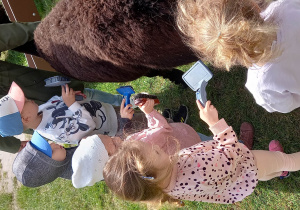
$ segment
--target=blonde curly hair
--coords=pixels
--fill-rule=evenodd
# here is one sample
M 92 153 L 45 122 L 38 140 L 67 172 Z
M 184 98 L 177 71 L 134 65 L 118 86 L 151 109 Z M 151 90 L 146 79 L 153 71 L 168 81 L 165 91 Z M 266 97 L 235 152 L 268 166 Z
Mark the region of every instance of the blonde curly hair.
M 272 48 L 272 42 L 277 38 L 277 28 L 276 24 L 270 21 L 266 22 L 260 17 L 260 8 L 254 1 L 248 0 L 178 0 L 177 17 L 177 24 L 184 37 L 187 44 L 196 52 L 198 56 L 210 62 L 216 67 L 229 69 L 234 65 L 242 65 L 249 67 L 254 63 L 258 64 L 263 64 L 280 55 L 280 50 L 276 48 Z

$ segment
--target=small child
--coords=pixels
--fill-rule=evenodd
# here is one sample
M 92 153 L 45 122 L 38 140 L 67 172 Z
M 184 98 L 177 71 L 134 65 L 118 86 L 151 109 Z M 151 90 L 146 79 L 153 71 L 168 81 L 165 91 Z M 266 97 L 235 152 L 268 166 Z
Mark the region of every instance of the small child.
M 124 143 L 117 153 L 110 158 L 104 169 L 104 179 L 109 188 L 119 196 L 124 199 L 134 201 L 146 201 L 150 202 L 171 201 L 175 199 L 229 204 L 240 201 L 252 193 L 259 180 L 268 180 L 281 175 L 282 171 L 295 171 L 300 170 L 300 152 L 292 154 L 287 154 L 277 151 L 250 150 L 244 145 L 238 142 L 236 135 L 232 128 L 226 124 L 224 119 L 219 120 L 216 108 L 208 101 L 204 109 L 198 100 L 197 104 L 200 111 L 200 118 L 207 123 L 214 135 L 214 140 L 203 142 L 181 150 L 176 154 L 171 156 L 166 153 L 156 145 L 151 146 L 146 142 L 137 141 Z
M 159 113 L 153 108 L 155 103 L 153 99 L 148 99 L 144 105 L 139 107 L 144 113 L 148 121 L 148 128 L 130 135 L 125 138 L 124 141 L 131 141 L 131 140 L 147 142 L 151 144 L 154 144 L 158 146 L 164 151 L 168 154 L 174 154 L 180 147 L 180 149 L 189 147 L 197 143 L 201 142 L 201 138 L 205 138 L 206 136 L 202 134 L 198 133 L 190 126 L 186 124 L 182 123 L 168 123 L 166 119 Z M 130 130 L 130 122 L 128 122 L 127 125 L 128 126 L 127 130 Z
M 77 148 L 75 147 L 69 148 L 65 150 L 66 156 L 63 161 L 57 161 L 44 154 L 44 153 L 34 148 L 29 141 L 24 148 L 19 152 L 14 161 L 12 166 L 12 170 L 18 181 L 22 183 L 24 186 L 31 187 L 38 187 L 52 182 L 58 178 L 62 178 L 70 180 L 72 176 L 73 172 L 71 162 L 72 164 L 72 157 Z
M 80 141 L 79 147 L 64 149 L 61 145 L 54 143 L 50 144 L 36 131 L 35 131 L 30 142 L 19 152 L 13 164 L 13 172 L 18 180 L 24 185 L 28 187 L 38 187 L 50 183 L 59 177 L 72 180 L 74 187 L 79 188 L 87 186 L 91 186 L 97 182 L 103 180 L 103 172 L 104 165 L 107 161 L 109 156 L 115 153 L 122 141 L 119 137 L 112 137 L 101 134 L 90 136 Z M 127 117 L 131 118 L 133 114 L 133 110 L 124 107 L 124 101 L 123 99 L 120 109 L 120 116 L 123 120 Z
M 72 168 L 73 172 L 71 177 L 73 186 L 76 188 L 80 188 L 93 185 L 97 182 L 103 180 L 103 169 L 105 164 L 110 156 L 116 152 L 116 150 L 123 141 L 118 137 L 107 138 L 109 136 L 98 134 L 100 135 L 93 135 L 81 140 L 79 145 L 72 157 Z M 67 153 L 66 149 L 62 146 L 58 144 L 54 143 L 49 144 L 39 133 L 35 131 L 30 142 L 31 146 L 49 157 L 55 161 L 60 162 L 64 161 L 67 157 Z
M 9 117 L 14 117 L 9 121 L 3 118 L 0 120 L 1 135 L 16 135 L 22 133 L 23 130 L 32 129 L 36 130 L 43 136 L 51 140 L 68 144 L 77 144 L 79 140 L 88 135 L 103 133 L 112 136 L 116 135 L 119 125 L 117 113 L 115 109 L 119 110 L 119 108 L 114 108 L 112 105 L 92 100 L 75 101 L 75 94 L 80 94 L 80 91 L 74 91 L 66 85 L 64 88 L 62 85 L 62 97 L 56 96 L 52 97 L 48 102 L 39 106 L 33 101 L 26 99 L 22 90 L 17 84 L 13 82 L 9 91 L 14 94 L 7 95 L 1 99 L 2 104 L 1 109 L 6 111 L 12 107 L 16 108 L 10 112 L 14 115 L 6 115 Z M 136 113 L 135 119 L 142 124 L 145 119 L 142 113 Z M 132 119 L 134 111 L 135 110 L 131 109 L 132 114 L 129 119 Z M 130 104 L 124 108 L 129 110 L 131 105 Z M 124 100 L 123 102 L 121 106 L 124 106 Z
M 124 139 L 129 141 L 132 140 L 144 141 L 162 148 L 168 154 L 172 155 L 179 149 L 192 146 L 197 143 L 201 142 L 199 135 L 195 130 L 188 125 L 183 123 L 172 123 L 168 124 L 165 118 L 153 109 L 154 105 L 154 100 L 148 100 L 140 109 L 145 113 L 148 120 L 148 124 L 149 128 L 131 135 Z M 96 135 L 90 136 L 85 139 L 81 140 L 76 155 L 74 153 L 72 166 L 74 172 L 72 176 L 73 185 L 77 188 L 87 186 L 89 186 L 102 179 L 103 175 L 101 173 L 106 162 L 109 156 L 113 155 L 118 149 L 123 142 L 120 138 L 103 135 Z M 32 142 L 24 148 L 18 155 L 13 166 L 13 170 L 18 180 L 24 185 L 31 187 L 36 187 L 50 182 L 54 180 L 52 174 L 62 174 L 58 173 L 52 172 L 50 178 L 43 168 L 37 166 L 35 170 L 35 165 L 42 165 L 43 163 L 46 165 L 45 170 L 48 170 L 55 163 L 55 165 L 60 165 L 60 160 L 62 160 L 65 152 L 59 146 L 55 146 L 50 152 L 46 153 L 45 150 L 33 148 L 34 141 Z M 130 121 L 126 121 L 132 117 L 132 110 L 128 109 L 123 104 L 120 108 L 120 113 L 121 119 L 124 119 L 123 124 L 126 124 L 126 129 L 132 129 Z M 43 182 L 40 182 L 35 179 L 39 179 L 39 174 L 43 175 Z M 62 168 L 53 168 L 53 170 L 57 171 L 64 170 Z M 103 145 L 101 151 L 99 149 L 100 141 Z M 61 153 L 60 156 L 56 157 L 56 152 Z M 201 137 L 207 137 L 201 134 Z M 31 157 L 36 153 L 39 154 Z M 54 163 L 49 165 L 48 162 Z
M 298 68 L 300 61 L 300 40 L 298 35 L 300 32 L 300 4 L 299 0 L 280 0 L 274 1 L 263 11 L 254 1 L 250 0 L 180 0 L 178 3 L 178 9 L 177 22 L 180 29 L 186 37 L 186 41 L 191 48 L 202 58 L 212 63 L 217 67 L 230 69 L 232 65 L 242 65 L 248 67 L 248 73 L 246 86 L 253 95 L 257 103 L 269 112 L 275 112 L 288 113 L 300 106 L 300 72 Z

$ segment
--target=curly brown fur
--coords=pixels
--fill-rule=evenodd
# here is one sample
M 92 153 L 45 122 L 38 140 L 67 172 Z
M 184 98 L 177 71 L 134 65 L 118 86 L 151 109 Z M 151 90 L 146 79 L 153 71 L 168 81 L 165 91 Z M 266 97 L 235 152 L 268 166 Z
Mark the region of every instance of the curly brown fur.
M 58 71 L 82 80 L 104 82 L 130 81 L 147 74 L 151 75 L 151 70 L 159 70 L 158 73 L 162 71 L 175 70 L 174 67 L 189 63 L 197 59 L 187 46 L 183 44 L 176 28 L 173 15 L 174 1 L 162 0 L 79 0 L 61 0 L 57 4 L 46 18 L 42 22 L 35 31 L 35 41 L 40 54 Z M 175 77 L 174 80 L 182 78 Z M 165 73 L 164 77 L 169 77 Z

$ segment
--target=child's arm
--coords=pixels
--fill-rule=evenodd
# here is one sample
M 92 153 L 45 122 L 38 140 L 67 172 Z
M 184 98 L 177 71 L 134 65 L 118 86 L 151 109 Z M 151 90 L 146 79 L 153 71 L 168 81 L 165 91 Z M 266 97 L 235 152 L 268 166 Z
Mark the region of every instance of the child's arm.
M 212 105 L 211 106 L 211 101 L 207 101 L 205 107 L 202 106 L 199 100 L 196 101 L 199 110 L 199 114 L 201 119 L 209 125 L 209 127 L 210 127 L 215 124 L 219 121 L 218 114 L 218 112 L 216 108 Z
M 124 133 L 128 133 L 126 132 L 129 131 L 133 128 L 133 126 L 131 122 L 132 117 L 133 119 L 134 109 L 130 108 L 133 106 L 130 104 L 128 104 L 125 108 L 125 99 L 122 99 L 121 105 L 120 108 L 120 114 L 121 118 L 119 122 L 119 126 L 118 131 L 116 135 L 117 136 L 123 137 Z
M 162 127 L 166 129 L 171 129 L 170 125 L 168 123 L 165 118 L 154 109 L 154 107 L 155 103 L 153 99 L 147 99 L 147 102 L 143 105 L 138 107 L 145 113 L 145 114 L 147 118 L 148 122 L 148 126 L 149 128 L 153 128 Z
M 224 119 L 219 120 L 218 116 L 218 112 L 216 108 L 212 105 L 211 106 L 211 101 L 207 101 L 205 107 L 205 109 L 201 104 L 197 99 L 197 103 L 199 110 L 200 118 L 208 124 L 210 128 L 214 135 L 214 140 L 220 141 L 219 142 L 219 146 L 232 145 L 238 142 L 236 135 L 236 134 L 231 126 L 228 126 Z
M 80 95 L 84 97 L 84 98 L 86 97 L 85 94 L 84 94 L 80 91 L 74 91 L 71 87 L 70 89 L 67 83 L 65 86 L 62 86 L 62 98 L 65 104 L 69 107 L 76 101 L 75 96 L 76 95 Z

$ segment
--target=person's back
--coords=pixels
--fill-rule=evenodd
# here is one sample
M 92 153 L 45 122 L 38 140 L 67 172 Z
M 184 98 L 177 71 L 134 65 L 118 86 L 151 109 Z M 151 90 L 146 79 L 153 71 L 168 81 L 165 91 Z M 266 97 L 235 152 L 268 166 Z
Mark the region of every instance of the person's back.
M 299 36 L 295 36 L 295 34 L 300 34 L 300 28 L 298 23 L 300 18 L 300 4 L 296 1 L 290 1 L 283 0 L 274 2 L 263 12 L 261 14 L 265 21 L 272 21 L 278 24 L 277 40 L 273 42 L 273 47 L 278 46 L 281 50 L 281 55 L 261 66 L 254 65 L 249 68 L 248 73 L 246 87 L 253 95 L 257 103 L 263 107 L 269 112 L 279 111 L 278 112 L 286 113 L 291 111 L 300 106 L 300 85 L 299 87 L 300 75 L 298 69 L 300 54 L 300 40 Z
M 294 35 L 300 33 L 299 21 L 300 15 L 300 3 L 296 0 L 283 0 L 275 1 L 268 6 L 264 11 L 253 1 L 243 0 L 239 1 L 231 0 L 203 1 L 183 1 L 179 1 L 177 22 L 182 32 L 186 35 L 188 44 L 199 54 L 200 54 L 208 60 L 215 66 L 229 70 L 233 65 L 242 65 L 249 68 L 247 82 L 246 86 L 253 95 L 257 103 L 270 112 L 276 111 L 286 113 L 291 111 L 300 106 L 300 87 L 299 85 L 300 75 L 297 67 L 300 59 L 300 44 L 299 36 Z
M 76 147 L 67 150 L 66 154 L 66 158 L 62 161 L 57 161 L 52 159 L 43 153 L 36 149 L 28 142 L 24 149 L 20 151 L 15 160 L 12 167 L 13 172 L 18 180 L 25 186 L 30 187 L 38 187 L 51 182 L 55 180 L 55 179 L 59 177 L 67 179 L 71 179 L 73 173 L 71 164 L 72 156 L 76 149 Z
M 30 187 L 37 187 L 51 182 L 60 177 L 67 179 L 72 179 L 73 186 L 76 188 L 81 188 L 87 186 L 91 186 L 100 181 L 103 180 L 103 169 L 105 164 L 109 158 L 110 150 L 107 150 L 110 142 L 103 143 L 103 140 L 96 135 L 89 136 L 81 141 L 78 147 L 69 149 L 66 149 L 60 145 L 53 142 L 49 143 L 45 138 L 35 131 L 31 140 L 15 159 L 13 166 L 13 171 L 20 182 L 24 185 Z
M 155 110 L 153 109 L 150 113 L 146 114 L 148 121 L 148 128 L 136 133 L 131 135 L 126 138 L 127 141 L 131 140 L 135 140 L 139 141 L 148 142 L 154 145 L 159 145 L 159 147 L 163 149 L 166 153 L 170 154 L 174 154 L 178 149 L 189 147 L 202 141 L 196 131 L 190 126 L 186 124 L 182 123 L 168 123 L 166 119 L 160 114 Z
M 98 101 L 88 100 L 76 101 L 69 107 L 65 104 L 62 98 L 57 96 L 54 96 L 46 103 L 39 106 L 39 112 L 42 112 L 42 118 L 41 122 L 35 130 L 45 137 L 54 141 L 63 143 L 72 144 L 77 144 L 79 140 L 86 136 L 94 134 L 105 134 L 113 136 L 117 133 L 118 126 L 117 125 L 117 116 L 115 111 L 112 105 L 104 103 Z

